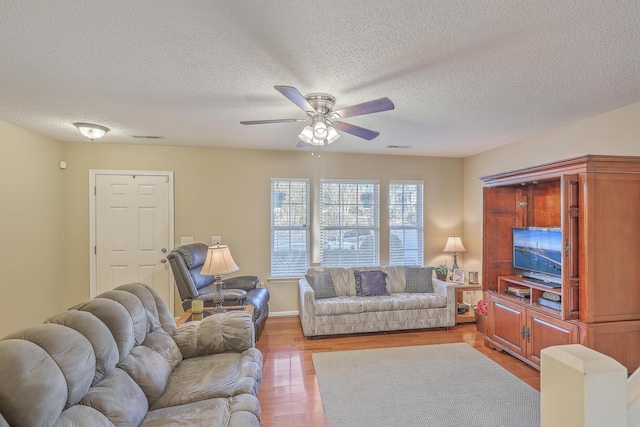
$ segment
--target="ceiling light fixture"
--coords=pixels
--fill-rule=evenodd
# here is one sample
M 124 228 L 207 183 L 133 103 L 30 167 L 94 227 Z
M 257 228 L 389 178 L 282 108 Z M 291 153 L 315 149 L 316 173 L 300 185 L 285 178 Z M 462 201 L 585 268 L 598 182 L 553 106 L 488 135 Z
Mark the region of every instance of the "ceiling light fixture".
M 78 122 L 72 125 L 76 126 L 82 135 L 88 138 L 92 141 L 96 139 L 102 138 L 110 129 L 106 127 L 99 125 L 88 123 L 84 123 Z
M 338 132 L 334 128 L 332 123 L 319 115 L 316 115 L 313 119 L 312 124 L 305 127 L 298 136 L 300 140 L 308 144 L 319 146 L 327 145 L 337 140 L 340 136 Z

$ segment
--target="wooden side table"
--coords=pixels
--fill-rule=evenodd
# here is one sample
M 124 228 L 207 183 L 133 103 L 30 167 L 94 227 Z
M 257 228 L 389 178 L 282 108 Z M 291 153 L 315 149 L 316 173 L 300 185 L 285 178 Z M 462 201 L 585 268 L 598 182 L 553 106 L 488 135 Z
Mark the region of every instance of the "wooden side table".
M 457 304 L 464 302 L 464 292 L 471 291 L 481 291 L 483 287 L 479 284 L 475 284 L 471 285 L 467 284 L 461 284 L 456 286 L 456 310 L 457 308 Z M 472 306 L 467 313 L 460 314 L 456 314 L 456 324 L 461 323 L 475 323 L 475 314 Z

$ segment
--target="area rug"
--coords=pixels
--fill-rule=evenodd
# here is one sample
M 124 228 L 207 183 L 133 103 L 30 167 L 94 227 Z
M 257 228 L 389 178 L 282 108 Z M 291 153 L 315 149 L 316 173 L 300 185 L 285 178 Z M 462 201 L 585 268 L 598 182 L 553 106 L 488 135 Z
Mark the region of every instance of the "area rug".
M 466 426 L 498 427 L 503 426 L 540 426 L 539 392 L 466 343 L 432 345 L 363 350 L 316 353 L 312 355 L 328 427 L 389 426 Z

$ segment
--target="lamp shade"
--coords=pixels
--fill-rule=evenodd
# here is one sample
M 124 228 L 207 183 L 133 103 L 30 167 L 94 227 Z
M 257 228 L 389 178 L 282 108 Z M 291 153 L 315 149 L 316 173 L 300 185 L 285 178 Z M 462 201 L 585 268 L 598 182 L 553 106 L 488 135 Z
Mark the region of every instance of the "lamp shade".
M 328 132 L 326 123 L 322 120 L 323 121 L 319 121 L 314 125 L 313 130 L 313 136 L 314 138 L 319 140 L 323 140 L 327 138 Z
M 299 135 L 298 134 L 299 139 L 308 144 L 313 144 L 313 128 L 310 126 L 306 126 Z
M 340 136 L 336 130 L 331 126 L 329 127 L 328 128 L 328 135 L 326 139 L 328 145 L 329 144 L 330 144 L 339 138 Z
M 217 245 L 208 247 L 206 259 L 201 270 L 201 274 L 211 276 L 227 274 L 238 271 L 239 269 L 232 257 L 228 245 Z
M 462 252 L 466 251 L 466 250 L 463 244 L 460 236 L 453 235 L 448 237 L 446 244 L 443 250 L 443 252 Z

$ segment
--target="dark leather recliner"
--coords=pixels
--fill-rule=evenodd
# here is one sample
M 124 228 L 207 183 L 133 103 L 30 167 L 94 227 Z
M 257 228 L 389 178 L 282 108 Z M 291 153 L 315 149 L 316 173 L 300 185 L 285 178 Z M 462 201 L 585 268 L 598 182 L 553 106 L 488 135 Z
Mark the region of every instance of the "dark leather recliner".
M 201 275 L 200 272 L 206 258 L 208 247 L 202 243 L 193 243 L 174 248 L 167 257 L 171 266 L 184 310 L 190 309 L 192 300 L 197 299 L 203 300 L 205 306 L 213 306 L 212 297 L 215 291 L 214 276 Z M 269 312 L 268 302 L 270 297 L 268 290 L 264 288 L 259 288 L 259 278 L 255 276 L 239 276 L 223 280 L 223 293 L 225 300 L 223 305 L 236 305 L 251 304 L 254 308 L 254 314 L 255 336 L 257 340 L 266 322 Z

